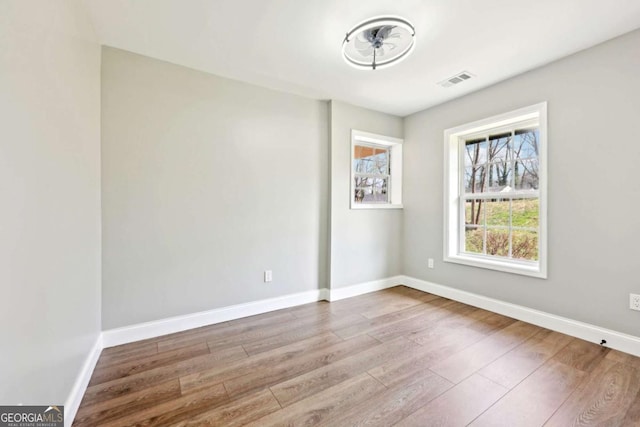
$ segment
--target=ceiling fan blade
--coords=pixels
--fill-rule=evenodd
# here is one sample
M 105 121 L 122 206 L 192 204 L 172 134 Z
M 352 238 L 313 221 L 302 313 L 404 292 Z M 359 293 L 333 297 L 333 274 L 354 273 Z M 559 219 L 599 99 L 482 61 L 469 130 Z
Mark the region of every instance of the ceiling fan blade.
M 358 50 L 358 53 L 365 57 L 374 55 L 373 54 L 374 50 L 372 46 L 370 46 L 367 48 L 362 50 Z
M 393 50 L 398 46 L 394 43 L 385 42 L 384 45 L 387 49 L 392 51 Z
M 359 51 L 365 50 L 371 47 L 371 43 L 367 41 L 360 40 L 357 36 L 354 40 L 354 47 Z
M 378 31 L 376 35 L 378 38 L 385 39 L 389 36 L 391 32 L 395 27 L 396 26 L 386 25 L 378 29 Z

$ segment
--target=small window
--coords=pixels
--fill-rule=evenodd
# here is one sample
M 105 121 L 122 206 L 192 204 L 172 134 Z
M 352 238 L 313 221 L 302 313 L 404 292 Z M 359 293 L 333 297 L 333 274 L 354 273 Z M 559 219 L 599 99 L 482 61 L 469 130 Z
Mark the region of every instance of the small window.
M 368 208 L 401 208 L 402 180 L 402 140 L 394 138 L 352 130 L 351 161 L 351 209 Z
M 444 131 L 447 157 L 447 182 L 445 250 L 445 261 L 541 277 L 546 277 L 546 156 L 546 103 Z

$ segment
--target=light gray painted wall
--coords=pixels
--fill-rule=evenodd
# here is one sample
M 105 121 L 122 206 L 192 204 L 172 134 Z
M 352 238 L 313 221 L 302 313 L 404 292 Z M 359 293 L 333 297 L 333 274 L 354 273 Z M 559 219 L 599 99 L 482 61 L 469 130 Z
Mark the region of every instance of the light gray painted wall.
M 403 118 L 358 107 L 337 101 L 331 101 L 331 262 L 331 287 L 336 288 L 381 279 L 402 273 L 402 262 L 403 214 L 402 210 L 369 209 L 365 210 L 350 210 L 350 171 L 351 129 L 359 130 L 399 138 L 403 138 Z
M 639 293 L 640 189 L 638 178 L 640 147 L 635 126 L 640 116 L 640 30 L 626 35 L 476 93 L 405 118 L 405 196 L 404 271 L 408 275 L 635 335 L 640 337 L 640 313 L 628 310 L 629 292 Z M 549 260 L 548 281 L 443 262 L 443 131 L 448 128 L 532 104 L 548 100 L 549 228 Z M 435 270 L 426 269 L 429 256 L 436 259 Z
M 277 92 L 207 74 L 112 48 L 103 48 L 102 84 L 103 276 L 103 327 L 107 329 L 325 287 L 327 266 L 329 142 L 328 103 Z M 273 269 L 273 283 L 262 282 L 265 269 Z
M 100 49 L 80 1 L 13 1 L 0 4 L 0 195 L 0 338 L 0 404 L 64 404 L 86 358 L 100 331 Z

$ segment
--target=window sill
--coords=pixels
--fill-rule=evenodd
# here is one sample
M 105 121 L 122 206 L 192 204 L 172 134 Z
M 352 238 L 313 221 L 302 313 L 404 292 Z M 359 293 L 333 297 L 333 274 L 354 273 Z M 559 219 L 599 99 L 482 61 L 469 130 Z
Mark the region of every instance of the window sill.
M 352 204 L 350 208 L 353 210 L 366 209 L 403 209 L 403 205 L 401 204 Z
M 456 255 L 444 256 L 444 261 L 454 263 L 481 268 L 534 277 L 543 279 L 547 279 L 547 274 L 539 263 L 534 265 L 530 265 L 522 263 L 497 260 L 493 259 L 487 259 L 470 255 L 458 254 Z

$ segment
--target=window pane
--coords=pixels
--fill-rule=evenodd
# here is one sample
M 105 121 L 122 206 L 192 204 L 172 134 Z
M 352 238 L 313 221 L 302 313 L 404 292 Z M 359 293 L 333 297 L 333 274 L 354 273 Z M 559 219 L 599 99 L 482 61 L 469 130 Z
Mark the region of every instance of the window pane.
M 497 229 L 487 228 L 486 247 L 486 253 L 489 255 L 494 255 L 507 257 L 509 254 L 509 229 Z
M 514 140 L 514 153 L 516 158 L 523 159 L 537 159 L 538 155 L 539 129 L 530 129 L 528 130 L 516 130 Z
M 354 201 L 357 203 L 388 203 L 388 178 L 377 178 L 356 176 L 354 179 L 355 188 Z
M 486 166 L 473 166 L 465 169 L 465 175 L 464 179 L 465 183 L 465 193 L 480 193 L 484 191 L 485 185 L 485 174 Z
M 360 145 L 354 145 L 354 158 L 353 163 L 354 172 L 358 173 L 381 174 L 385 175 L 389 173 L 389 153 L 387 149 Z
M 510 199 L 495 199 L 493 200 L 485 200 L 486 218 L 486 222 L 487 226 L 502 226 L 509 227 L 510 203 Z
M 475 227 L 465 227 L 465 244 L 464 251 L 472 253 L 483 253 L 483 249 L 484 227 Z
M 537 190 L 539 187 L 539 169 L 538 160 L 525 160 L 523 161 L 516 161 L 514 164 L 514 182 L 516 190 Z
M 470 140 L 465 142 L 465 166 L 470 166 L 476 164 L 482 164 L 486 163 L 487 155 L 487 144 L 486 139 L 477 139 L 475 140 Z
M 513 230 L 512 241 L 512 257 L 518 259 L 529 260 L 534 261 L 538 260 L 538 236 L 536 231 Z
M 515 227 L 525 227 L 538 228 L 539 222 L 539 199 L 514 199 L 512 202 L 512 225 Z
M 366 195 L 370 195 L 372 193 L 373 185 L 373 178 L 364 177 L 360 176 L 354 176 L 354 201 L 357 203 L 363 203 Z
M 499 163 L 488 164 L 486 191 L 490 192 L 511 191 L 512 189 L 512 166 L 511 162 L 497 162 Z
M 489 136 L 489 156 L 488 161 L 490 162 L 498 160 L 506 161 L 511 159 L 512 149 L 512 141 L 511 132 L 501 134 Z
M 472 199 L 465 202 L 465 225 L 484 225 L 484 219 L 485 201 L 476 199 Z

